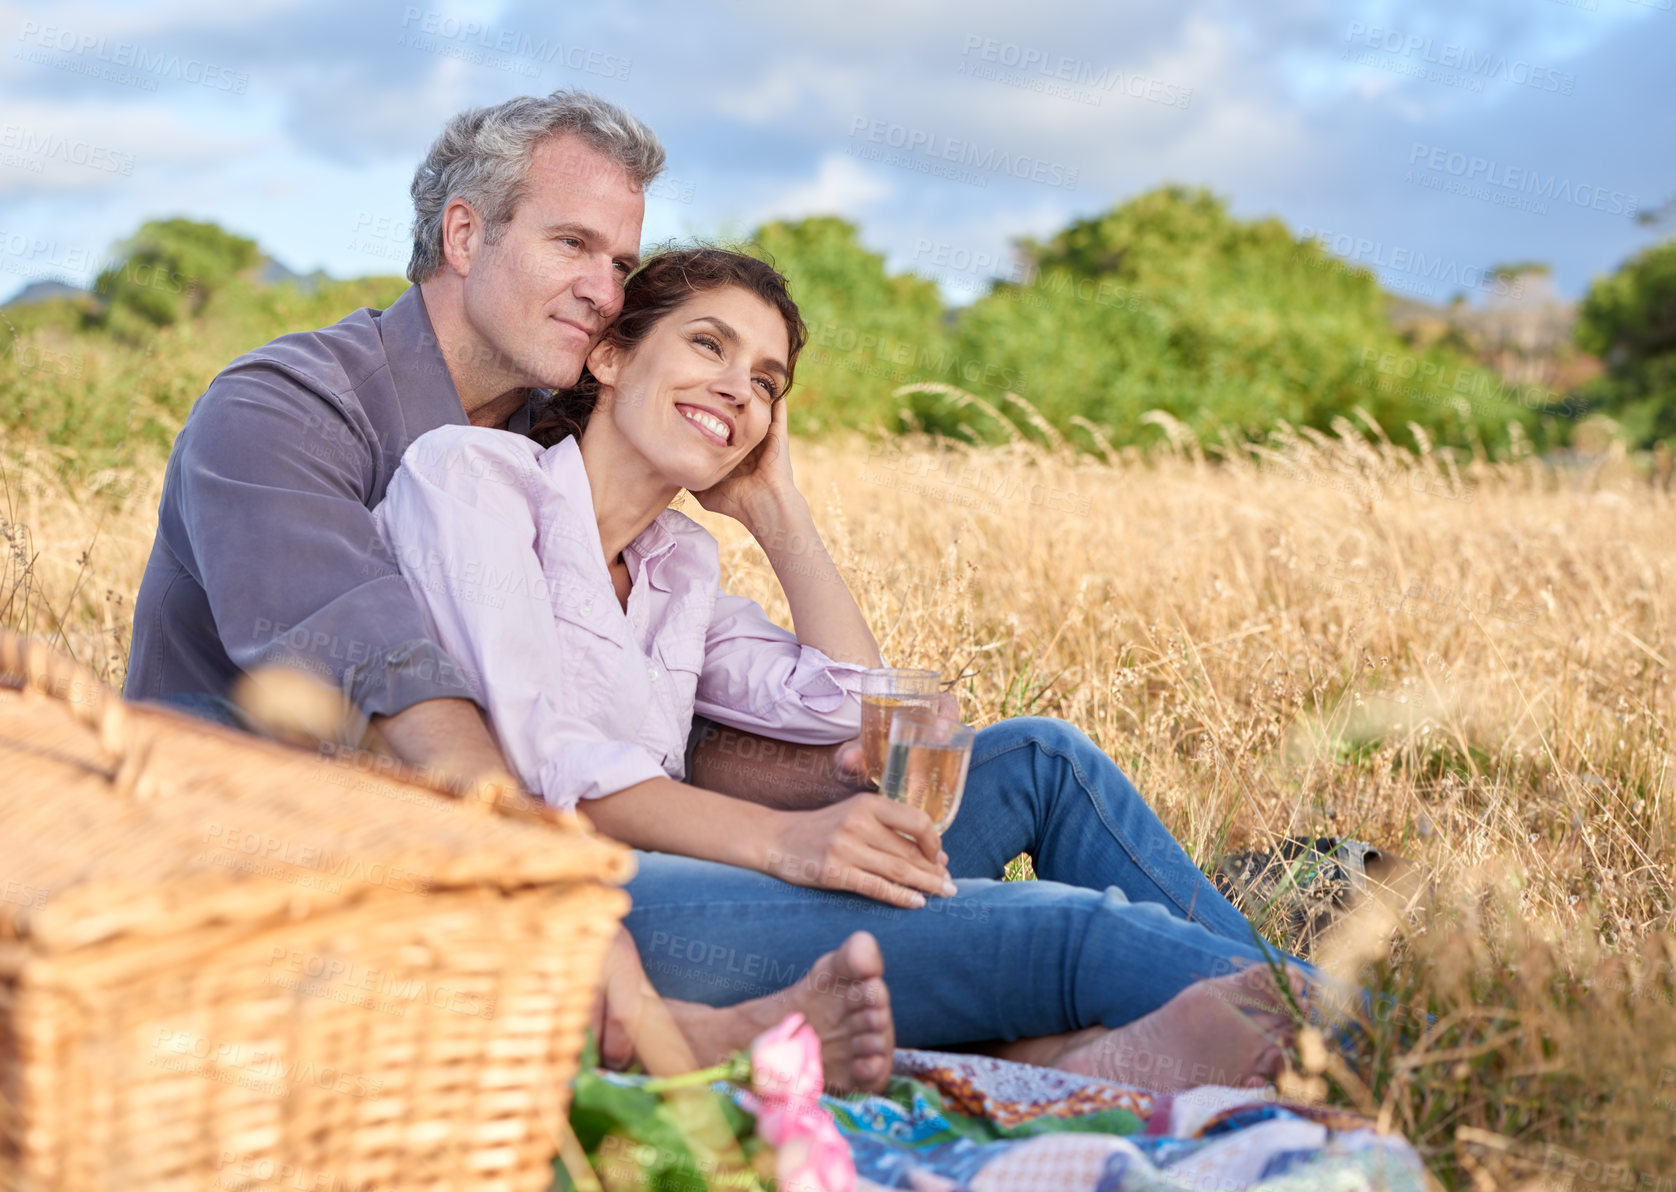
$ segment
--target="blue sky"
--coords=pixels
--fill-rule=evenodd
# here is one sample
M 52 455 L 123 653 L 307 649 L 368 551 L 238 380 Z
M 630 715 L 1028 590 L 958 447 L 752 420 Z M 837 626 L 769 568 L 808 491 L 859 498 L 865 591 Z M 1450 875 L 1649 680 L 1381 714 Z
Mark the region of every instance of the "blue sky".
M 1546 260 L 1568 296 L 1676 226 L 1676 217 L 1649 229 L 1632 216 L 1676 198 L 1676 0 L 1512 0 L 1508 3 L 1144 0 L 899 0 L 575 3 L 343 0 L 167 0 L 0 4 L 0 298 L 41 275 L 87 282 L 112 244 L 146 218 L 177 215 L 213 220 L 254 238 L 292 268 L 344 276 L 401 272 L 407 256 L 408 180 L 445 116 L 462 107 L 569 86 L 593 89 L 646 119 L 669 148 L 669 176 L 649 200 L 645 239 L 738 234 L 769 218 L 833 212 L 851 219 L 894 266 L 937 277 L 953 301 L 968 299 L 1006 265 L 1013 237 L 1042 234 L 1167 181 L 1211 186 L 1242 216 L 1275 215 L 1378 271 L 1389 286 L 1433 302 L 1480 289 L 1484 267 L 1509 260 Z

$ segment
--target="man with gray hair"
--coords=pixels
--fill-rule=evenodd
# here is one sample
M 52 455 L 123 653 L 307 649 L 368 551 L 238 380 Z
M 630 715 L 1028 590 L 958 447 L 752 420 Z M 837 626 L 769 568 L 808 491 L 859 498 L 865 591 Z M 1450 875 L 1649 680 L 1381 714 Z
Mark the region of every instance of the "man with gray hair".
M 435 426 L 467 423 L 522 432 L 546 390 L 575 384 L 589 350 L 620 309 L 622 282 L 637 263 L 645 186 L 663 169 L 664 151 L 651 131 L 628 113 L 587 93 L 561 92 L 463 112 L 450 121 L 414 174 L 413 287 L 383 312 L 364 308 L 331 327 L 282 337 L 232 362 L 198 400 L 170 456 L 153 549 L 138 596 L 126 696 L 221 710 L 241 673 L 268 663 L 306 669 L 338 689 L 360 724 L 370 721 L 398 758 L 467 777 L 505 768 L 459 668 L 434 641 L 395 560 L 384 551 L 371 514 L 409 443 Z
M 229 698 L 242 673 L 270 663 L 312 671 L 341 693 L 354 733 L 370 724 L 387 749 L 405 762 L 460 780 L 506 775 L 508 769 L 466 677 L 440 646 L 371 516 L 410 443 L 434 427 L 468 424 L 525 433 L 548 390 L 575 385 L 589 352 L 621 308 L 623 282 L 638 263 L 645 188 L 663 168 L 665 153 L 652 132 L 625 111 L 586 92 L 560 91 L 463 112 L 449 121 L 413 177 L 414 245 L 407 275 L 413 286 L 384 311 L 361 309 L 331 327 L 281 337 L 229 364 L 196 403 L 170 454 L 154 544 L 138 596 L 125 696 L 160 701 L 239 727 L 243 718 Z M 722 1010 L 681 1002 L 667 1006 L 688 1041 L 707 1062 L 740 1047 L 791 1009 L 802 1010 L 821 1035 L 830 1079 L 844 1087 L 878 1087 L 887 1078 L 893 1035 L 878 946 L 859 932 L 786 991 Z M 625 934 L 611 968 L 601 1043 L 608 1054 L 648 989 Z M 461 573 L 456 580 L 494 602 L 493 577 Z M 724 763 L 723 774 L 748 785 L 763 782 Z

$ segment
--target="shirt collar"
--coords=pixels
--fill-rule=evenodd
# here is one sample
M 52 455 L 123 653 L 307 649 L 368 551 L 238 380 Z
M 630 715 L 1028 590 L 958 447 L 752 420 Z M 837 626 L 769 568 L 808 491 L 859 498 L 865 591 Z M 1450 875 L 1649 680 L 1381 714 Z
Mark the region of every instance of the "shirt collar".
M 420 286 L 412 286 L 376 318 L 394 387 L 403 413 L 410 442 L 429 430 L 446 425 L 466 425 L 468 420 L 428 314 Z M 531 425 L 533 411 L 548 399 L 548 390 L 532 390 L 529 401 L 510 417 L 504 428 L 510 432 L 527 435 Z
M 603 562 L 603 548 L 598 535 L 597 516 L 593 503 L 591 490 L 578 443 L 574 436 L 567 436 L 546 451 L 541 460 L 542 468 L 554 482 L 574 513 L 584 513 L 588 524 L 581 528 L 582 539 L 590 544 L 593 551 Z M 670 592 L 674 588 L 663 569 L 672 562 L 679 540 L 666 524 L 671 514 L 663 512 L 627 546 L 624 560 L 630 564 L 631 581 L 638 583 L 642 577 L 654 588 L 662 592 Z
M 625 555 L 632 552 L 638 558 L 640 574 L 656 589 L 668 593 L 673 587 L 663 569 L 673 561 L 673 555 L 678 545 L 678 540 L 665 524 L 668 512 L 659 515 L 631 544 Z

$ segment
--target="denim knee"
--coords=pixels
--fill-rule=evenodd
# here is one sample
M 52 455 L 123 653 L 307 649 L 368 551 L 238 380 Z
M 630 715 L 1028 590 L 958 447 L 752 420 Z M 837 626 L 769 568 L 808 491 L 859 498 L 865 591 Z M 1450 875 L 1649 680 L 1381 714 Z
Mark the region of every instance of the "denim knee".
M 1081 729 L 1063 720 L 1047 717 L 1016 717 L 999 722 L 982 730 L 975 756 L 980 758 L 1005 751 L 1022 743 L 1034 744 L 1050 755 L 1075 757 L 1085 750 L 1100 751 Z
M 1201 924 L 1186 921 L 1173 914 L 1161 903 L 1129 900 L 1121 890 L 1114 887 L 1100 892 L 1100 896 L 1074 908 L 1081 915 L 1084 930 L 1091 932 L 1114 931 L 1115 938 L 1133 940 L 1135 931 L 1155 933 L 1154 941 L 1170 941 L 1164 946 L 1198 955 L 1196 979 L 1212 979 L 1241 971 L 1248 966 L 1270 960 L 1295 964 L 1296 960 L 1253 933 L 1251 941 L 1236 941 L 1214 935 Z

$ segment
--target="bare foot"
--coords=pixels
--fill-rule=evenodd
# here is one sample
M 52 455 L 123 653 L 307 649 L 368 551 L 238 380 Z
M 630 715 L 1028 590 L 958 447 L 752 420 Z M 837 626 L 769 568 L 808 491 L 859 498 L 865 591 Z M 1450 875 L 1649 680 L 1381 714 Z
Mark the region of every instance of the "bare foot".
M 703 1063 L 719 1062 L 734 1051 L 743 1050 L 762 1032 L 794 1012 L 801 1012 L 822 1041 L 822 1065 L 828 1087 L 837 1091 L 881 1091 L 890 1075 L 895 1036 L 888 992 L 883 979 L 883 959 L 876 940 L 866 932 L 856 932 L 837 949 L 819 958 L 802 980 L 784 990 L 756 1000 L 718 1009 L 671 1001 L 670 1009 Z
M 1118 1029 L 1095 1028 L 1067 1037 L 1065 1047 L 1048 1066 L 1169 1093 L 1204 1084 L 1252 1088 L 1261 1087 L 1275 1078 L 1284 1064 L 1284 1049 L 1292 1044 L 1294 1026 L 1288 1007 L 1267 967 L 1254 966 L 1228 976 L 1200 981 L 1186 988 L 1160 1009 Z M 1294 978 L 1294 994 L 1301 993 L 1300 978 Z

